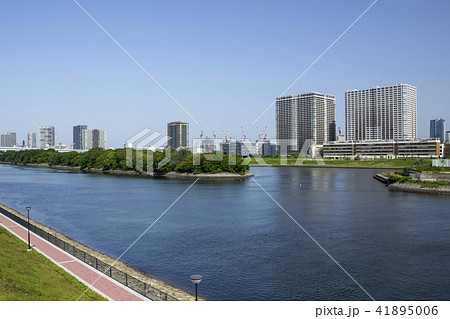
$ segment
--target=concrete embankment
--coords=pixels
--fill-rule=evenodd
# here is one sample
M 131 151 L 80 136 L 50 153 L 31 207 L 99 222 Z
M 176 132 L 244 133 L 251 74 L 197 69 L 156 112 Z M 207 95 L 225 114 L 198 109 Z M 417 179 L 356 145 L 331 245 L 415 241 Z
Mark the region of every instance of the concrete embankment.
M 447 174 L 422 174 L 421 172 L 410 169 L 405 169 L 403 174 L 407 173 L 411 178 L 413 175 L 418 182 L 414 182 L 400 181 L 395 182 L 391 180 L 387 177 L 382 174 L 377 174 L 373 176 L 373 178 L 386 185 L 387 188 L 392 191 L 408 192 L 413 193 L 435 194 L 438 195 L 450 195 L 450 186 L 436 184 L 435 187 L 424 187 L 424 184 L 420 182 L 430 181 L 434 182 L 443 181 L 448 181 L 450 176 Z
M 226 173 L 208 174 L 204 173 L 196 174 L 170 172 L 161 175 L 157 175 L 157 174 L 154 176 L 161 176 L 165 178 L 180 179 L 197 179 L 197 178 L 201 180 L 231 180 L 235 181 L 254 176 L 253 174 L 247 172 L 245 175 L 242 175 L 234 173 Z
M 65 170 L 81 171 L 90 173 L 105 174 L 125 176 L 136 176 L 152 178 L 159 178 L 182 179 L 189 179 L 193 180 L 197 179 L 204 180 L 237 181 L 242 180 L 246 178 L 254 176 L 254 175 L 248 172 L 243 175 L 228 172 L 213 174 L 204 173 L 196 174 L 172 172 L 164 173 L 155 172 L 151 173 L 134 171 L 112 170 L 107 170 L 95 168 L 86 168 L 66 166 L 57 165 L 41 164 L 17 164 L 4 162 L 0 162 L 0 164 L 16 165 L 39 168 L 47 168 Z
M 91 256 L 99 260 L 94 263 L 94 265 L 101 262 L 105 264 L 105 275 L 109 270 L 108 265 L 113 265 L 112 269 L 118 269 L 122 274 L 127 274 L 126 281 L 130 281 L 134 278 L 147 285 L 144 291 L 149 292 L 156 297 L 156 300 L 194 300 L 195 296 L 181 289 L 172 286 L 163 281 L 153 278 L 142 272 L 131 267 L 120 261 L 117 261 L 109 256 L 98 252 L 91 249 L 44 225 L 30 219 L 30 224 L 51 235 L 52 240 L 47 239 L 44 235 L 42 238 L 48 240 L 52 243 L 61 248 L 62 246 L 66 251 L 66 244 L 75 247 L 77 252 L 74 256 L 80 259 L 80 252 L 84 253 L 84 261 L 88 264 L 92 266 L 90 262 L 93 258 L 86 258 L 86 256 Z M 26 217 L 14 210 L 4 205 L 0 204 L 0 213 L 7 214 L 9 218 L 19 219 L 26 222 Z M 127 286 L 133 289 L 133 283 L 128 283 Z M 160 296 L 166 294 L 171 298 L 162 297 Z M 69 248 L 67 252 L 71 253 Z M 98 269 L 102 271 L 104 270 L 99 268 Z
M 307 165 L 285 164 L 287 165 L 279 164 L 251 164 L 250 167 L 293 167 L 314 168 L 334 168 L 355 169 L 374 169 L 393 170 L 397 170 L 401 167 L 395 167 L 375 166 L 359 166 L 341 165 L 343 166 L 337 165 Z
M 401 183 L 397 182 L 387 186 L 388 189 L 392 191 L 410 192 L 413 193 L 422 193 L 440 195 L 450 195 L 450 186 L 441 186 L 437 188 L 423 188 L 422 185 L 414 183 Z
M 377 174 L 373 176 L 373 178 L 385 184 L 389 184 L 389 179 L 386 177 L 380 174 Z

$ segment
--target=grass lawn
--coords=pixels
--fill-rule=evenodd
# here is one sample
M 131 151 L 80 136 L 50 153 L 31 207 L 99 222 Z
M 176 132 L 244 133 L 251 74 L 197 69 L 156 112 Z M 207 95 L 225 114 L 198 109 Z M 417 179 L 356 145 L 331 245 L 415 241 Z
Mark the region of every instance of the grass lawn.
M 402 171 L 395 171 L 397 172 L 387 173 L 386 173 L 381 174 L 388 178 L 390 183 L 396 183 L 394 182 L 403 183 L 410 183 L 417 184 L 421 185 L 421 188 L 439 188 L 442 186 L 450 186 L 450 182 L 448 181 L 425 181 L 418 179 L 412 179 L 411 177 L 407 176 L 403 176 Z
M 0 300 L 36 300 L 40 301 L 49 300 L 76 300 L 88 287 L 56 265 L 39 253 L 33 250 L 28 252 L 26 244 L 0 226 Z M 97 293 L 89 289 L 80 300 L 107 300 Z
M 411 158 L 400 158 L 398 159 L 379 159 L 367 160 L 337 159 L 332 160 L 328 159 L 324 160 L 325 165 L 336 166 L 342 166 L 365 167 L 406 167 L 415 166 L 418 160 Z M 280 158 L 275 158 L 265 157 L 263 159 L 266 164 L 280 164 Z M 303 165 L 319 165 L 319 163 L 315 160 L 304 160 Z M 287 165 L 295 165 L 297 159 L 292 157 L 287 159 Z M 431 160 L 423 159 L 421 161 L 421 165 L 425 165 L 429 164 L 431 167 Z M 258 164 L 254 158 L 249 165 Z

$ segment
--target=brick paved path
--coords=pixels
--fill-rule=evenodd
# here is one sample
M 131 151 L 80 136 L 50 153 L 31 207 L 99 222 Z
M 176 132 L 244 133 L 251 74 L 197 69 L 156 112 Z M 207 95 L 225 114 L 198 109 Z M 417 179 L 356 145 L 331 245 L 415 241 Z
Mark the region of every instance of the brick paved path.
M 119 301 L 136 301 L 149 300 L 113 279 L 105 275 L 90 266 L 58 248 L 51 243 L 30 232 L 30 241 L 33 249 L 41 253 L 69 273 L 88 286 L 93 285 L 92 289 L 98 292 L 110 300 Z M 26 229 L 0 213 L 0 225 L 7 229 L 12 233 L 26 242 L 28 242 Z

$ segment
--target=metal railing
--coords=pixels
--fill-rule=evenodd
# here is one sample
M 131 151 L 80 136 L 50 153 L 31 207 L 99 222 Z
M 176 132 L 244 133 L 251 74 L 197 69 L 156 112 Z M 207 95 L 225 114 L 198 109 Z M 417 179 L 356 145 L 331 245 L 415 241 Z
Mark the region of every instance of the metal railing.
M 131 275 L 116 268 L 94 256 L 78 248 L 64 240 L 53 235 L 37 226 L 30 223 L 30 231 L 58 247 L 73 256 L 89 265 L 140 294 L 152 300 L 165 301 L 176 301 L 176 298 L 155 288 Z M 16 215 L 0 207 L 0 213 L 13 220 L 26 228 L 28 227 L 28 223 L 26 219 Z

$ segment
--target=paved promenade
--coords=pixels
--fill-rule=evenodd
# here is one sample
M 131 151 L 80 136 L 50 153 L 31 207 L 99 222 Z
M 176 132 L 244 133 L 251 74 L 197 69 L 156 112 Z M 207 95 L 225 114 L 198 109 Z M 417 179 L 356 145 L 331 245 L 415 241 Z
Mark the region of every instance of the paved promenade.
M 31 232 L 30 233 L 30 240 L 32 248 L 41 253 L 56 264 L 88 286 L 93 285 L 92 289 L 99 293 L 110 300 L 119 301 L 136 301 L 149 300 L 125 286 L 100 272 L 48 242 Z M 27 229 L 1 214 L 0 215 L 0 225 L 27 243 Z

